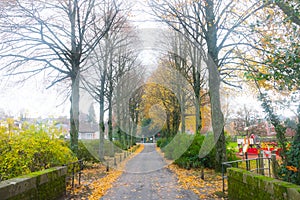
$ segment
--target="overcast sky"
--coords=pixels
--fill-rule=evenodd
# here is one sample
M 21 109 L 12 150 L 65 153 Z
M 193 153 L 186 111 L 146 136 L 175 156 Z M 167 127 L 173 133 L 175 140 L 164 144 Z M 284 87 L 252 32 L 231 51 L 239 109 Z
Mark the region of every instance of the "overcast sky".
M 44 89 L 48 86 L 43 83 L 43 77 L 37 77 L 26 82 L 22 85 L 17 86 L 11 83 L 16 80 L 3 81 L 8 77 L 1 77 L 2 75 L 0 71 L 0 110 L 4 110 L 7 114 L 19 117 L 21 112 L 29 117 L 69 116 L 70 103 L 68 98 L 64 103 L 65 95 L 59 95 L 58 91 L 62 89 L 55 86 L 49 89 Z M 145 7 L 145 1 L 139 0 L 132 0 L 134 6 L 132 18 L 130 21 L 140 30 L 139 35 L 143 44 L 139 48 L 140 56 L 139 56 L 143 63 L 143 64 L 153 68 L 157 63 L 157 56 L 160 51 L 156 49 L 155 37 L 157 24 L 147 12 L 151 12 L 149 8 Z M 83 112 L 87 109 L 83 105 Z
M 44 84 L 43 77 L 39 77 L 29 80 L 22 86 L 13 85 L 10 81 L 3 82 L 8 78 L 0 78 L 0 110 L 4 110 L 8 114 L 16 117 L 20 116 L 20 112 L 27 115 L 29 117 L 34 117 L 65 116 L 69 116 L 70 103 L 68 99 L 64 102 L 66 96 L 59 93 L 63 88 L 59 88 L 55 86 L 49 89 L 45 89 L 48 85 Z M 162 55 L 163 47 L 158 44 L 162 43 L 159 39 L 163 37 L 161 35 L 164 31 L 162 25 L 154 21 L 152 16 L 146 13 L 151 11 L 149 8 L 145 7 L 145 2 L 141 0 L 132 0 L 134 5 L 133 9 L 134 11 L 130 21 L 138 28 L 141 45 L 139 45 L 138 50 L 140 54 L 139 57 L 143 64 L 147 66 L 150 69 L 154 69 L 157 65 L 159 56 Z M 245 99 L 249 100 L 251 98 L 245 98 L 244 95 L 231 100 L 231 106 L 236 106 L 236 104 L 247 104 L 250 106 L 259 108 L 260 103 L 253 97 L 250 103 L 248 102 L 241 103 Z M 87 112 L 90 104 L 92 100 L 85 95 L 82 95 L 81 107 L 81 111 Z M 0 75 L 1 77 L 1 70 Z

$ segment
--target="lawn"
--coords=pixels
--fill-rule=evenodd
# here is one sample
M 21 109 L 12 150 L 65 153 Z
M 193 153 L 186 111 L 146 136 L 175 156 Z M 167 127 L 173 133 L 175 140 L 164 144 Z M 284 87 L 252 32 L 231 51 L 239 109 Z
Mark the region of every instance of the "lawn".
M 227 144 L 227 148 L 229 149 L 233 149 L 236 151 L 234 152 L 239 152 L 238 146 L 237 142 L 230 142 Z

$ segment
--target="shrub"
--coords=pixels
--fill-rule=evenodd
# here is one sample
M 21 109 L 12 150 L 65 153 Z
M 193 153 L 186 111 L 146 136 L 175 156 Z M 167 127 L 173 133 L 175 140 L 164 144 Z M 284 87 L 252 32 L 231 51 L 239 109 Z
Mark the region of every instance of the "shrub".
M 115 140 L 113 143 L 117 148 L 122 149 L 126 149 L 126 145 L 120 141 L 119 140 Z
M 165 157 L 168 159 L 176 159 L 178 158 L 188 149 L 192 142 L 194 137 L 194 135 L 190 135 L 183 133 L 185 134 L 178 134 L 172 139 L 169 138 L 170 141 L 169 141 L 167 145 L 163 147 L 163 151 L 165 152 Z
M 161 148 L 163 148 L 169 144 L 172 139 L 173 138 L 159 138 L 161 139 L 157 140 L 157 146 Z
M 100 148 L 100 143 L 99 139 L 95 139 L 91 140 L 79 140 L 78 144 L 78 159 L 84 159 L 85 161 L 92 162 L 100 162 L 99 156 Z M 104 143 L 104 156 L 108 156 L 113 157 L 116 152 L 118 153 L 123 151 L 119 148 L 119 147 L 115 140 L 113 143 L 108 140 L 105 140 Z
M 78 159 L 83 159 L 84 161 L 93 162 L 99 162 L 97 158 L 96 156 L 95 158 L 95 154 L 97 154 L 97 153 L 96 149 L 99 148 L 99 140 L 79 140 L 78 143 L 78 153 L 77 155 Z
M 236 151 L 234 149 L 230 148 L 226 148 L 227 161 L 232 161 L 239 160 L 239 159 L 236 155 Z
M 300 144 L 298 141 L 294 141 L 289 149 L 286 154 L 287 156 L 287 165 L 286 165 L 283 163 L 279 170 L 279 176 L 285 181 L 292 182 L 292 183 L 300 185 Z
M 163 138 L 159 138 L 161 139 L 158 139 L 156 143 L 157 147 L 161 147 L 161 145 Z
M 226 149 L 227 161 L 233 161 L 238 160 L 237 156 L 236 155 L 236 149 L 233 148 L 229 145 L 232 140 L 232 139 L 225 131 L 226 141 Z
M 0 131 L 0 181 L 4 180 L 28 173 L 45 169 L 55 166 L 62 165 L 77 160 L 64 141 L 55 137 L 59 135 L 59 131 L 54 127 L 45 127 L 42 125 L 37 126 L 35 125 L 28 125 L 20 130 L 6 128 L 11 126 L 10 121 L 0 123 L 2 124 Z
M 174 163 L 181 167 L 188 169 L 193 168 L 205 167 L 212 168 L 214 167 L 215 159 L 215 148 L 214 148 L 205 156 L 199 159 L 199 155 L 200 149 L 206 136 L 198 134 L 193 138 L 193 140 L 191 144 L 187 150 L 177 159 L 176 159 Z M 212 138 L 214 137 L 208 136 Z

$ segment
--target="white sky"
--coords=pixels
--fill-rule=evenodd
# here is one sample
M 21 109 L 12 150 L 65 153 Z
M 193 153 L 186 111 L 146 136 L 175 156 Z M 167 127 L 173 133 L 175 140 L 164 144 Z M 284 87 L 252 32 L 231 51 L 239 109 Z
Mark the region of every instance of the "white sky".
M 58 95 L 56 86 L 47 90 L 45 89 L 47 85 L 41 84 L 42 80 L 31 80 L 26 82 L 23 87 L 19 86 L 17 87 L 13 85 L 9 86 L 7 83 L 1 82 L 2 78 L 0 80 L 0 110 L 4 110 L 8 114 L 16 117 L 20 116 L 20 112 L 26 113 L 28 117 L 34 117 L 65 116 L 69 116 L 70 103 L 68 98 L 62 105 L 64 98 L 62 95 Z M 161 51 L 160 47 L 156 44 L 160 43 L 157 38 L 158 31 L 161 27 L 154 21 L 150 15 L 145 13 L 143 9 L 145 9 L 149 13 L 150 9 L 144 7 L 146 1 L 138 0 L 130 0 L 134 2 L 134 13 L 132 17 L 132 23 L 139 28 L 140 32 L 139 36 L 140 36 L 143 43 L 140 48 L 140 58 L 143 62 L 143 64 L 149 66 L 149 68 L 155 68 L 157 64 L 157 58 Z M 238 104 L 245 104 L 256 109 L 260 110 L 260 103 L 253 97 L 241 95 L 234 98 L 234 100 L 231 99 L 230 106 L 234 106 Z M 87 112 L 90 104 L 81 104 L 81 110 Z M 83 102 L 92 101 L 84 99 L 89 97 L 83 97 Z
M 4 84 L 0 85 L 0 89 L 1 93 L 0 98 L 0 109 L 3 109 L 6 113 L 15 117 L 19 117 L 21 112 L 29 117 L 39 117 L 60 116 L 64 116 L 68 115 L 69 111 L 69 103 L 68 99 L 63 105 L 63 97 L 55 91 L 55 87 L 50 89 L 46 90 L 46 85 L 41 84 L 37 84 L 36 80 L 29 80 L 22 86 L 11 86 Z
M 13 85 L 11 81 L 4 82 L 5 77 L 3 78 L 0 71 L 0 110 L 4 110 L 6 114 L 8 114 L 18 118 L 21 112 L 27 115 L 27 117 L 38 117 L 61 116 L 69 116 L 70 103 L 68 98 L 63 104 L 64 97 L 57 92 L 57 88 L 55 87 L 45 90 L 48 85 L 44 85 L 42 80 L 32 79 L 26 82 L 21 86 Z M 150 9 L 145 7 L 145 1 L 141 0 L 131 0 L 134 6 L 133 9 L 134 11 L 131 22 L 141 30 L 151 29 L 157 27 L 157 23 L 152 20 L 150 15 L 144 12 L 145 8 L 149 13 Z M 142 59 L 144 65 L 153 66 L 157 65 L 156 60 L 157 52 L 153 51 L 149 46 L 156 46 L 143 41 L 144 45 L 140 48 L 140 59 Z M 81 104 L 81 111 L 87 112 L 88 108 L 85 104 Z M 142 41 L 148 40 L 149 41 L 153 39 L 140 35 L 143 36 Z M 84 96 L 82 102 L 91 101 L 85 99 L 89 97 Z

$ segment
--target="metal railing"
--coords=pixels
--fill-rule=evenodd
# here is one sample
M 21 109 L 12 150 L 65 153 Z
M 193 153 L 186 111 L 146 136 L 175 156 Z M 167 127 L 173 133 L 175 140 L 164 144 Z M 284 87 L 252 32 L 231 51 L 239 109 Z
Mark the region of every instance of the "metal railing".
M 277 177 L 276 171 L 277 165 L 276 158 L 276 154 L 272 152 L 271 158 L 266 158 L 261 154 L 259 154 L 257 158 L 238 160 L 234 161 L 224 162 L 222 164 L 222 184 L 223 184 L 222 188 L 223 194 L 225 191 L 225 179 L 227 179 L 226 173 L 228 168 L 232 167 L 241 168 L 251 172 L 272 177 Z
M 63 166 L 67 166 L 68 170 L 67 177 L 67 184 L 69 183 L 71 186 L 73 190 L 75 185 L 75 180 L 78 180 L 78 185 L 82 184 L 81 183 L 81 179 L 82 171 L 84 166 L 83 165 L 83 159 L 70 163 L 66 164 Z

